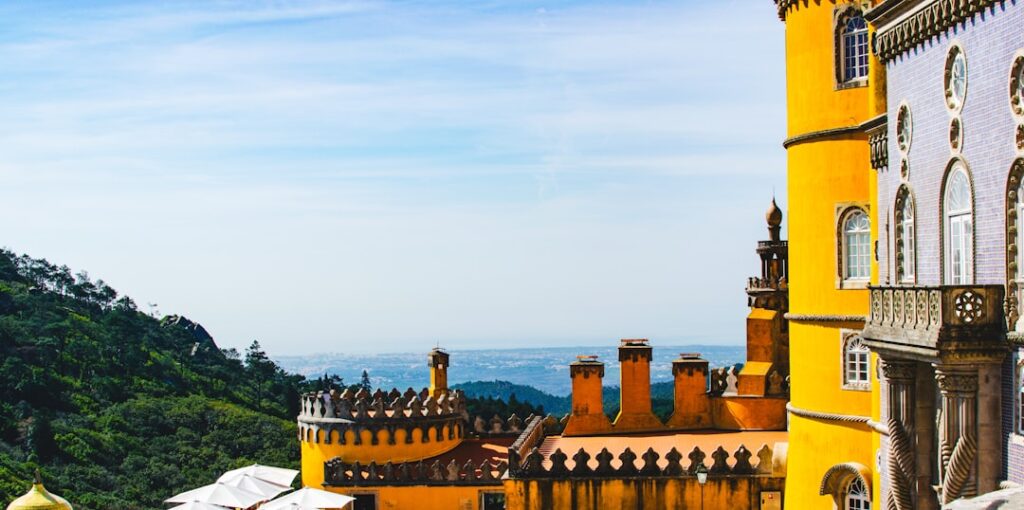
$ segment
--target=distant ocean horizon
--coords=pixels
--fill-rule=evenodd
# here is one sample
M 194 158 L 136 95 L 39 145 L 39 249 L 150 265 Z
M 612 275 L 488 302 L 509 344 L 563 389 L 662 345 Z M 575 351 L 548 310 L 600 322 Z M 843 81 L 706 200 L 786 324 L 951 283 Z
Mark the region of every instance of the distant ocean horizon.
M 556 396 L 568 395 L 571 390 L 568 366 L 580 354 L 596 355 L 606 366 L 604 381 L 605 386 L 617 386 L 619 382 L 619 365 L 616 345 L 536 348 L 466 349 L 448 349 L 451 357 L 448 373 L 449 384 L 477 381 L 501 380 L 530 386 Z M 430 382 L 426 364 L 427 352 L 365 354 L 327 353 L 292 356 L 274 356 L 275 361 L 286 370 L 313 378 L 331 373 L 341 376 L 348 385 L 359 382 L 363 370 L 367 371 L 375 387 L 404 389 L 410 387 L 417 389 L 424 387 Z M 745 361 L 745 345 L 653 345 L 653 357 L 651 371 L 652 382 L 672 380 L 671 361 L 681 352 L 699 352 L 713 367 L 728 366 Z

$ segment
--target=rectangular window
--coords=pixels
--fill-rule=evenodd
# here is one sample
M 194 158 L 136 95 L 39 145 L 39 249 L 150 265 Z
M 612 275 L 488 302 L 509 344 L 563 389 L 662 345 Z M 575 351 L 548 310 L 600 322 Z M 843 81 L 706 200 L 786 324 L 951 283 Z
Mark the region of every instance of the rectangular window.
M 352 494 L 350 495 L 356 499 L 352 504 L 353 510 L 377 510 L 377 494 Z
M 970 214 L 949 217 L 949 224 L 949 283 L 953 285 L 960 285 L 969 284 L 971 280 L 971 255 L 972 233 L 972 224 Z
M 480 506 L 481 510 L 505 510 L 506 507 L 505 502 L 505 496 L 504 492 L 481 492 L 481 502 Z

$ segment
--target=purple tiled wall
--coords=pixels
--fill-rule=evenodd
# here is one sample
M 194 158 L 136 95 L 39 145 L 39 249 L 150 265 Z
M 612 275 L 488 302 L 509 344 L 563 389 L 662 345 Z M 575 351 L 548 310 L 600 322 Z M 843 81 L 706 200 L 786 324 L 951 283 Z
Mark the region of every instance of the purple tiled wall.
M 907 158 L 909 165 L 909 184 L 915 198 L 916 209 L 918 285 L 942 284 L 940 232 L 940 196 L 943 176 L 952 154 L 948 140 L 948 130 L 951 117 L 945 105 L 943 76 L 946 57 L 952 41 L 957 41 L 964 48 L 968 69 L 967 95 L 961 115 L 964 130 L 962 155 L 972 173 L 975 209 L 975 282 L 983 284 L 1005 284 L 1004 225 L 1005 190 L 1008 172 L 1015 157 L 1014 138 L 1017 123 L 1010 110 L 1008 81 L 1014 52 L 1024 47 L 1024 0 L 1007 0 L 890 61 L 887 66 L 887 94 L 889 137 L 889 169 L 879 174 L 879 219 L 883 222 L 879 250 L 880 278 L 895 283 L 891 245 L 894 238 L 893 206 L 897 189 L 901 182 L 899 167 L 902 156 L 896 145 L 896 111 L 903 101 L 910 105 L 913 121 L 912 143 Z M 887 240 L 884 228 L 886 221 L 890 227 Z
M 889 169 L 878 174 L 879 218 L 880 222 L 879 267 L 881 282 L 896 283 L 892 246 L 895 228 L 893 210 L 896 192 L 902 181 L 899 169 L 903 156 L 897 148 L 896 119 L 899 106 L 905 102 L 910 105 L 913 121 L 912 142 L 908 156 L 909 174 L 908 183 L 915 199 L 916 211 L 917 285 L 938 285 L 943 283 L 941 260 L 941 221 L 940 196 L 944 174 L 953 154 L 948 139 L 951 114 L 945 105 L 943 75 L 948 50 L 954 41 L 962 46 L 967 60 L 968 80 L 966 99 L 960 116 L 964 131 L 962 156 L 970 170 L 974 187 L 975 257 L 975 282 L 981 284 L 1005 284 L 1005 195 L 1009 170 L 1017 154 L 1014 145 L 1015 129 L 1019 122 L 1011 114 L 1008 81 L 1014 53 L 1024 47 L 1024 0 L 1006 0 L 887 63 L 887 94 L 889 141 Z M 1024 484 L 1024 438 L 1014 436 L 1016 396 L 1014 371 L 1019 352 L 1006 361 L 1003 372 L 1004 478 Z

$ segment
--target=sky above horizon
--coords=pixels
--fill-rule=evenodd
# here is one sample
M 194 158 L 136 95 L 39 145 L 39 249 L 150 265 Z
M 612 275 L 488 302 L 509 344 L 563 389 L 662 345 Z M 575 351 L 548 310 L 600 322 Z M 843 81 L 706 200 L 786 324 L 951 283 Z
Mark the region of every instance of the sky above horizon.
M 82 2 L 40 1 L 0 3 L 0 246 L 89 272 L 159 314 L 181 314 L 203 324 L 222 347 L 243 348 L 257 338 L 272 356 L 323 352 L 424 351 L 437 344 L 455 349 L 615 344 L 618 338 L 649 337 L 656 344 L 739 344 L 745 339 L 746 278 L 759 272 L 755 243 L 767 236 L 763 215 L 774 193 L 785 211 L 785 123 L 784 28 L 769 0 L 669 1 L 275 1 Z

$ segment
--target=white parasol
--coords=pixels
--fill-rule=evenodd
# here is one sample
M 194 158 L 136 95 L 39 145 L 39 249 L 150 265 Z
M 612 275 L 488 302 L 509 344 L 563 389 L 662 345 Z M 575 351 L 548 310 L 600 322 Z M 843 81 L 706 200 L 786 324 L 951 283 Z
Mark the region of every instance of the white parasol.
M 267 499 L 266 496 L 221 483 L 217 483 L 184 492 L 164 501 L 168 503 L 190 503 L 196 501 L 233 508 L 247 508 Z
M 217 481 L 220 482 L 242 475 L 246 475 L 275 484 L 283 486 L 291 486 L 292 483 L 299 471 L 290 469 L 254 464 L 253 465 L 228 471 L 223 474 Z
M 283 493 L 291 490 L 291 487 L 276 484 L 257 478 L 245 474 L 241 474 L 228 479 L 221 478 L 218 483 L 220 483 L 259 494 L 265 497 L 265 499 L 271 499 Z
M 306 487 L 260 506 L 262 510 L 305 510 L 342 509 L 356 498 L 317 489 Z
M 227 510 L 227 508 L 222 506 L 212 504 L 198 501 L 193 501 L 170 508 L 169 510 Z

